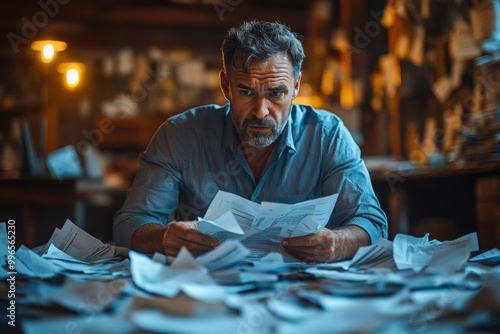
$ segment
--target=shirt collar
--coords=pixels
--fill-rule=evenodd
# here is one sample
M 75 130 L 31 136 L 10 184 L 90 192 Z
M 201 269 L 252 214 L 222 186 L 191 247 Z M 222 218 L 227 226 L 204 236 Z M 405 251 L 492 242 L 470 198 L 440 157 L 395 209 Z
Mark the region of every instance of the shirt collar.
M 233 152 L 237 152 L 238 142 L 238 137 L 237 133 L 230 116 L 230 104 L 228 103 L 224 106 L 225 108 L 226 122 L 225 127 L 223 131 L 226 133 L 222 136 L 221 141 L 221 148 L 224 149 L 229 147 Z
M 281 152 L 287 147 L 289 147 L 292 152 L 296 151 L 295 143 L 294 143 L 292 127 L 293 119 L 292 121 L 293 107 L 294 109 L 296 104 L 292 105 L 292 109 L 289 114 L 287 122 L 283 131 L 280 137 L 279 147 Z

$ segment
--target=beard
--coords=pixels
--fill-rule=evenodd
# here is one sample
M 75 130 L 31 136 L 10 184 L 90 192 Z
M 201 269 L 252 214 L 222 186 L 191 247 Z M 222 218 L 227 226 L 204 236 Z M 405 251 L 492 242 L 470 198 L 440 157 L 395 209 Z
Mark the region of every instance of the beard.
M 241 118 L 233 112 L 230 112 L 231 118 L 241 140 L 253 147 L 262 148 L 271 145 L 282 133 L 286 124 L 288 117 L 284 118 L 284 121 L 280 124 L 271 118 L 266 118 L 260 119 L 253 115 L 245 119 L 240 128 Z M 270 132 L 266 131 L 247 131 L 249 126 L 263 126 L 269 128 Z

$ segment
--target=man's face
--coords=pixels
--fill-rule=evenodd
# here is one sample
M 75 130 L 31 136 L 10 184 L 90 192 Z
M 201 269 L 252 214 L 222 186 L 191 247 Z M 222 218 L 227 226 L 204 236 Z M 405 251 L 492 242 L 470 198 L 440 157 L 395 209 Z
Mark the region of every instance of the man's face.
M 230 103 L 230 116 L 242 141 L 254 147 L 265 147 L 271 145 L 281 134 L 288 118 L 294 98 L 298 93 L 300 85 L 300 74 L 295 81 L 293 75 L 292 65 L 286 53 L 279 53 L 269 60 L 262 62 L 251 62 L 249 73 L 247 73 L 239 66 L 231 68 L 231 75 L 221 72 L 221 87 L 225 97 Z

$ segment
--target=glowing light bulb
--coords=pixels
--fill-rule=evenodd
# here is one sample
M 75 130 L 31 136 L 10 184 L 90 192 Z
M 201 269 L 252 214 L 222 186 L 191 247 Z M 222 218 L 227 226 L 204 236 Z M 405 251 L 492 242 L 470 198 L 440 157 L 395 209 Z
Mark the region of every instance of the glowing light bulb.
M 32 49 L 41 53 L 41 58 L 43 63 L 50 63 L 54 58 L 57 52 L 60 52 L 66 50 L 67 46 L 66 42 L 55 40 L 39 40 L 31 42 L 31 47 Z
M 81 83 L 81 79 L 82 75 L 85 70 L 85 64 L 78 62 L 70 62 L 68 63 L 62 63 L 58 65 L 58 72 L 64 75 L 64 82 L 67 88 L 72 89 L 77 87 Z
M 66 83 L 69 88 L 73 88 L 77 86 L 78 85 L 80 80 L 80 76 L 79 71 L 75 68 L 70 68 L 66 73 Z
M 54 57 L 55 53 L 55 49 L 53 45 L 54 44 L 48 43 L 43 48 L 41 54 L 43 63 L 47 63 L 51 62 Z

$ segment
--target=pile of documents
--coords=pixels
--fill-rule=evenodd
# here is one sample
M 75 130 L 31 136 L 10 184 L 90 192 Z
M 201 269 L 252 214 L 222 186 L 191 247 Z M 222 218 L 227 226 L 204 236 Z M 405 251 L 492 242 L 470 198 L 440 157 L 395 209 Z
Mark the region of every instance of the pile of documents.
M 109 244 L 104 244 L 68 220 L 61 229 L 56 229 L 47 243 L 31 250 L 22 245 L 17 249 L 15 256 L 15 270 L 17 274 L 28 277 L 51 278 L 61 274 L 75 278 L 89 279 L 90 278 L 111 279 L 122 276 L 130 276 L 129 261 L 126 257 L 127 251 Z M 0 227 L 1 240 L 7 240 L 5 224 L 1 222 Z M 1 244 L 2 250 L 7 250 L 7 245 Z M 2 267 L 4 275 L 8 272 Z
M 429 240 L 429 234 L 422 237 L 399 234 L 392 240 L 380 239 L 375 244 L 360 248 L 352 259 L 329 263 L 306 263 L 286 258 L 279 249 L 281 237 L 309 234 L 323 227 L 333 208 L 335 196 L 294 205 L 277 205 L 273 203 L 251 204 L 232 195 L 221 193 L 203 218 L 199 218 L 199 228 L 221 240 L 218 247 L 195 258 L 185 247 L 173 258 L 160 253 L 144 254 L 103 243 L 68 220 L 60 229 L 56 229 L 48 242 L 33 250 L 21 245 L 16 251 L 14 274 L 6 263 L 7 236 L 4 224 L 0 222 L 1 278 L 15 274 L 19 284 L 16 302 L 19 314 L 31 316 L 21 318 L 24 333 L 65 332 L 69 322 L 82 332 L 132 333 L 143 332 L 168 332 L 191 333 L 207 332 L 312 333 L 375 332 L 408 332 L 416 330 L 408 320 L 426 309 L 439 310 L 430 320 L 425 313 L 427 329 L 442 328 L 443 321 L 452 333 L 466 323 L 481 326 L 489 325 L 500 317 L 500 250 L 492 249 L 471 257 L 478 249 L 477 235 L 472 233 L 451 241 Z M 247 246 L 252 238 L 265 241 L 269 248 L 260 255 Z M 462 320 L 451 324 L 446 322 L 450 313 Z M 317 215 L 310 212 L 313 207 Z

